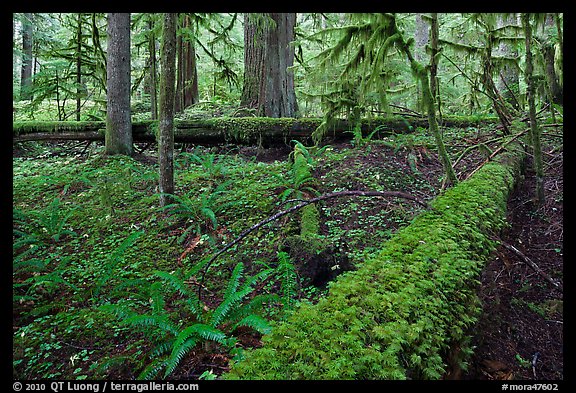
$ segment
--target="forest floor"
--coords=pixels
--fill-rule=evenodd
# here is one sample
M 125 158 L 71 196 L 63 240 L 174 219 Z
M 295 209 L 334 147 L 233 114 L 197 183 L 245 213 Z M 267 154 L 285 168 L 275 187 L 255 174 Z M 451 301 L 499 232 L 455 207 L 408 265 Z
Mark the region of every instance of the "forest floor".
M 467 371 L 459 373 L 459 379 L 562 380 L 563 376 L 563 166 L 562 145 L 544 140 L 546 203 L 537 208 L 534 203 L 534 172 L 529 158 L 524 181 L 519 183 L 508 202 L 508 229 L 501 234 L 502 244 L 484 269 L 479 290 L 483 313 L 472 340 L 475 350 Z M 28 303 L 14 306 L 14 333 L 23 347 L 15 348 L 15 376 L 28 379 L 45 378 L 52 373 L 61 378 L 75 378 L 74 374 L 85 374 L 90 378 L 102 378 L 102 374 L 94 371 L 99 360 L 88 368 L 88 362 L 99 356 L 99 349 L 113 348 L 106 358 L 124 359 L 124 363 L 108 367 L 106 378 L 133 379 L 135 375 L 134 364 L 141 365 L 148 345 L 139 335 L 123 337 L 125 329 L 106 321 L 101 328 L 102 338 L 85 336 L 81 320 L 92 313 L 96 321 L 100 318 L 94 307 L 79 311 L 79 306 L 100 300 L 72 294 L 80 300 L 72 302 L 66 299 L 66 292 L 55 292 L 62 295 L 58 308 L 67 311 L 37 319 L 33 325 Z M 319 157 L 313 175 L 319 182 L 319 192 L 325 193 L 337 190 L 367 190 L 382 186 L 387 190 L 405 191 L 427 201 L 435 197 L 439 188 L 442 166 L 427 142 L 410 137 L 399 136 L 389 145 L 376 140 L 360 147 L 345 143 L 332 145 L 329 153 Z M 407 224 L 420 210 L 414 203 L 385 201 L 369 198 L 361 200 L 326 200 L 321 209 L 323 235 L 335 241 L 338 253 L 350 255 L 352 261 L 377 250 L 395 230 Z M 269 210 L 283 189 L 271 180 L 270 171 L 284 172 L 291 148 L 261 149 L 245 147 L 234 150 L 235 155 L 245 160 L 246 167 L 232 170 L 227 175 L 240 185 L 253 187 L 262 182 L 236 211 L 221 219 L 231 240 L 231 229 L 238 232 L 248 224 L 236 219 L 256 211 L 255 206 Z M 221 351 L 196 350 L 185 358 L 170 379 L 197 379 L 207 371 L 217 375 L 227 371 L 231 356 Z M 254 236 L 236 254 L 247 266 L 256 259 L 275 260 L 279 226 L 286 225 L 285 221 L 263 235 Z M 182 260 L 182 249 L 174 249 L 175 236 L 183 234 L 183 227 L 156 235 L 162 245 L 147 241 L 139 242 L 140 259 L 150 247 L 152 261 L 155 254 L 170 255 L 172 260 Z M 77 240 L 57 247 L 52 246 L 45 252 L 83 252 L 92 259 L 108 240 L 98 242 L 91 240 L 84 244 Z M 157 216 L 145 219 L 126 217 L 96 230 L 111 238 L 114 228 L 125 228 L 132 225 L 155 228 Z M 462 159 L 455 169 L 462 180 L 484 160 L 484 155 L 477 151 Z M 142 207 L 151 204 L 155 177 L 150 176 L 129 186 L 142 193 Z M 204 173 L 181 170 L 180 185 L 188 187 L 201 187 L 199 181 L 213 181 Z M 260 346 L 260 334 L 240 329 L 236 334 L 241 346 L 247 348 Z M 61 195 L 72 198 L 91 191 L 86 185 L 75 182 L 64 188 Z M 140 158 L 141 166 L 131 165 L 143 174 L 154 166 L 154 152 L 147 150 Z M 212 169 L 241 161 L 225 161 L 226 148 L 212 148 L 211 152 L 219 161 L 212 162 Z M 491 138 L 490 133 L 481 136 L 480 131 L 469 134 L 468 144 Z M 69 360 L 81 349 L 87 365 L 79 367 Z M 61 187 L 73 177 L 63 171 L 52 181 Z M 321 284 L 317 290 L 299 294 L 310 301 L 324 292 Z M 190 235 L 183 245 L 188 251 L 197 247 Z M 31 357 L 27 345 L 39 345 L 41 351 Z M 526 263 L 527 257 L 541 269 L 541 275 Z M 40 365 L 40 360 L 49 356 L 54 365 Z M 42 169 L 46 174 L 38 177 L 38 181 L 52 177 L 48 169 Z M 46 331 L 40 328 L 41 321 L 55 328 Z M 26 156 L 27 152 L 16 149 L 13 157 Z M 457 143 L 451 153 L 462 151 L 465 146 Z M 59 320 L 66 320 L 70 327 L 56 327 Z M 35 174 L 42 164 L 41 157 L 32 168 Z M 119 185 L 126 167 L 121 167 L 117 175 Z M 86 175 L 96 188 L 98 176 Z M 120 206 L 110 207 L 111 211 L 124 207 L 132 209 L 127 202 Z M 86 226 L 83 237 L 95 236 Z M 106 329 L 119 333 L 107 338 Z M 556 289 L 544 276 L 560 284 Z M 96 199 L 93 215 L 101 207 Z M 56 337 L 60 340 L 53 344 L 46 343 Z M 240 193 L 229 198 L 243 199 Z M 96 274 L 89 268 L 86 277 Z M 75 283 L 84 284 L 82 276 Z M 163 249 L 154 251 L 153 244 Z
M 508 220 L 510 227 L 502 236 L 501 241 L 512 248 L 501 245 L 484 270 L 481 281 L 482 285 L 479 293 L 483 304 L 483 312 L 474 341 L 476 348 L 469 371 L 463 378 L 498 380 L 512 379 L 519 380 L 564 380 L 563 296 L 563 154 L 547 154 L 545 161 L 545 203 L 541 206 L 536 206 L 534 201 L 535 175 L 529 159 L 524 180 L 510 197 L 508 204 Z M 526 262 L 526 258 L 534 262 L 544 274 L 540 274 Z M 545 275 L 559 284 L 557 288 L 549 282 Z

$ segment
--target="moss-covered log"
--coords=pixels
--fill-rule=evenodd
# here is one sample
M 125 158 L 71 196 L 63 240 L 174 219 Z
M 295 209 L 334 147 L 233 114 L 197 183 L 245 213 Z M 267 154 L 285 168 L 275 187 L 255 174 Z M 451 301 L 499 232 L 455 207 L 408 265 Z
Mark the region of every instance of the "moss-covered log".
M 481 310 L 476 292 L 481 271 L 497 244 L 491 237 L 505 226 L 507 200 L 519 176 L 524 153 L 520 146 L 511 144 L 515 149 L 498 156 L 497 160 L 487 164 L 468 179 L 449 189 L 431 203 L 432 209 L 422 213 L 408 226 L 398 232 L 382 247 L 381 251 L 365 261 L 356 271 L 345 273 L 332 284 L 328 295 L 314 305 L 303 304 L 285 320 L 274 325 L 271 334 L 263 336 L 263 347 L 245 352 L 245 358 L 234 365 L 224 379 L 440 379 L 447 373 L 449 364 L 463 359 L 472 351 L 467 342 Z
M 294 139 L 307 142 L 311 141 L 311 135 L 322 122 L 321 118 L 267 118 L 249 117 L 241 118 L 224 117 L 179 121 L 175 121 L 175 132 L 174 139 L 176 143 L 216 144 L 231 143 L 252 145 L 261 144 L 265 146 L 287 143 Z M 22 122 L 13 122 L 13 142 L 36 140 L 104 140 L 105 122 L 99 121 L 63 122 L 53 121 L 47 122 L 26 121 Z M 427 120 L 418 118 L 396 117 L 363 119 L 361 127 L 365 136 L 377 129 L 376 138 L 395 133 L 410 132 L 419 127 L 427 128 Z M 156 141 L 157 120 L 132 122 L 133 132 L 133 141 L 138 142 Z M 343 119 L 335 122 L 326 135 L 330 139 L 343 140 L 353 138 L 350 130 L 353 126 Z M 487 122 L 494 122 L 495 118 L 483 118 L 454 117 L 445 119 L 444 126 L 456 127 L 477 125 Z

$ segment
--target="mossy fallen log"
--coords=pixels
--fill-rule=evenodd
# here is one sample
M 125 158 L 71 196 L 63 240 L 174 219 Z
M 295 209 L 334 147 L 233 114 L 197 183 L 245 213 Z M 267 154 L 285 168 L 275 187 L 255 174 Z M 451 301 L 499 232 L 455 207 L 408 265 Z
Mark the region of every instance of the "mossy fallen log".
M 310 143 L 311 135 L 322 122 L 321 118 L 270 118 L 246 117 L 242 118 L 222 117 L 175 121 L 175 132 L 174 139 L 176 143 L 191 143 L 208 145 L 230 143 L 267 146 L 288 143 L 294 139 Z M 21 121 L 13 123 L 13 142 L 19 142 L 35 140 L 104 140 L 105 121 L 60 122 L 56 121 Z M 395 117 L 364 119 L 361 126 L 363 134 L 367 135 L 376 130 L 375 138 L 396 133 L 410 132 L 420 127 L 427 127 L 426 119 Z M 133 141 L 138 142 L 152 142 L 156 140 L 157 121 L 133 121 Z M 352 126 L 345 120 L 337 120 L 329 129 L 325 138 L 336 140 L 350 139 L 353 135 L 350 131 Z M 455 117 L 445 119 L 445 126 L 475 125 L 484 122 L 492 122 L 495 118 L 471 118 Z
M 510 144 L 509 150 L 485 165 L 467 180 L 448 190 L 431 202 L 431 209 L 422 213 L 384 244 L 380 252 L 367 259 L 357 270 L 343 274 L 331 285 L 329 293 L 316 304 L 303 304 L 284 320 L 274 324 L 272 332 L 264 336 L 262 348 L 245 351 L 243 359 L 231 365 L 230 371 L 222 376 L 227 379 L 441 379 L 448 371 L 449 365 L 466 359 L 470 354 L 469 338 L 481 311 L 477 294 L 480 274 L 486 262 L 497 245 L 492 236 L 505 226 L 507 200 L 520 174 L 524 151 L 518 144 Z

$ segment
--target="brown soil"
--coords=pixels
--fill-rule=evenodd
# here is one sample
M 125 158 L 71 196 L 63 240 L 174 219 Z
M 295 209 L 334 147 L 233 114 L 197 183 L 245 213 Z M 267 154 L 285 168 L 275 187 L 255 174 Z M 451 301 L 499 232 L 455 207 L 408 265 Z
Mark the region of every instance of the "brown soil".
M 478 333 L 473 340 L 476 349 L 468 372 L 464 379 L 502 380 L 506 379 L 523 380 L 560 380 L 564 379 L 563 352 L 563 163 L 562 153 L 546 155 L 545 203 L 539 207 L 535 205 L 534 197 L 535 177 L 529 161 L 525 179 L 509 199 L 508 208 L 508 221 L 511 227 L 502 235 L 502 241 L 512 246 L 536 264 L 546 275 L 559 284 L 559 288 L 554 287 L 545 277 L 527 264 L 524 257 L 501 245 L 486 267 L 481 278 L 480 296 L 484 310 L 477 329 Z

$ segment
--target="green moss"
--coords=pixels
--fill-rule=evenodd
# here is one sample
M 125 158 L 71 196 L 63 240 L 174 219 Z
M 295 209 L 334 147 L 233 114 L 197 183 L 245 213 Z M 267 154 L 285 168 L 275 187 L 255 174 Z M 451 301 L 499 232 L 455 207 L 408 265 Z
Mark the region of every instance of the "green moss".
M 484 264 L 496 245 L 490 236 L 505 225 L 506 201 L 514 185 L 521 156 L 520 151 L 507 153 L 506 165 L 494 162 L 486 165 L 471 178 L 448 190 L 433 202 L 433 209 L 423 213 L 386 243 L 378 254 L 365 261 L 358 270 L 344 274 L 331 286 L 329 294 L 315 305 L 303 304 L 286 320 L 275 325 L 271 334 L 264 336 L 262 348 L 247 352 L 244 360 L 232 365 L 230 372 L 223 377 L 227 379 L 440 379 L 445 372 L 447 359 L 454 344 L 465 345 L 481 310 L 476 292 L 479 276 Z

